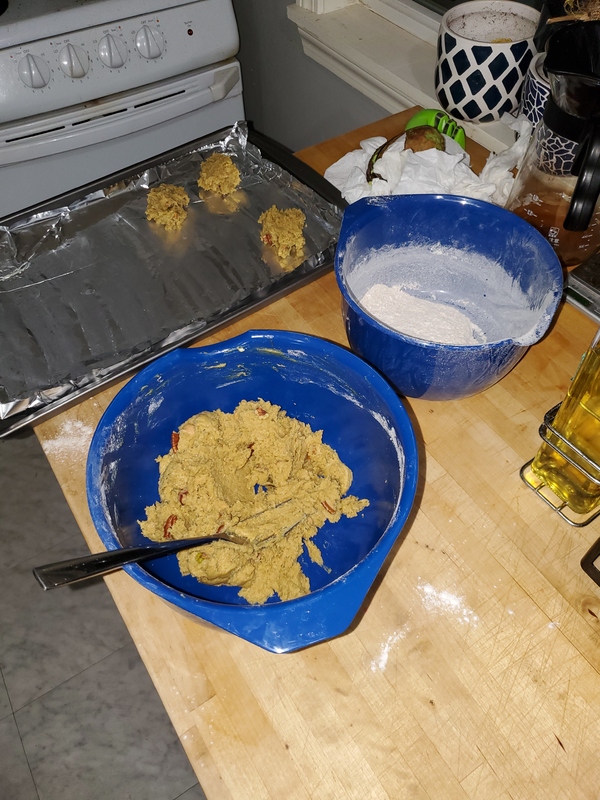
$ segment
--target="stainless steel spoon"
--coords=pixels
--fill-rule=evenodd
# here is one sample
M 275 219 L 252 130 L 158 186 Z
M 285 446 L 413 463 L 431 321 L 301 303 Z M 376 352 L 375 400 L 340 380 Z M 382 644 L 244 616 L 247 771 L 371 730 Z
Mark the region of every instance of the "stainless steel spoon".
M 218 539 L 224 539 L 238 544 L 247 543 L 248 539 L 230 532 L 223 532 L 209 536 L 175 540 L 147 545 L 123 548 L 55 562 L 33 568 L 33 574 L 44 590 L 50 589 L 110 573 L 128 564 L 137 563 L 213 542 Z
M 200 546 L 221 539 L 238 544 L 249 543 L 250 539 L 230 531 L 224 531 L 208 536 L 175 540 L 147 545 L 116 549 L 51 563 L 33 568 L 33 574 L 44 590 L 50 589 L 104 575 L 114 571 L 126 565 L 164 556 L 182 550 Z M 301 517 L 280 533 L 272 534 L 265 539 L 254 540 L 260 545 L 278 536 L 285 536 L 308 516 L 305 512 Z M 245 522 L 269 512 L 289 503 L 291 498 L 240 521 Z

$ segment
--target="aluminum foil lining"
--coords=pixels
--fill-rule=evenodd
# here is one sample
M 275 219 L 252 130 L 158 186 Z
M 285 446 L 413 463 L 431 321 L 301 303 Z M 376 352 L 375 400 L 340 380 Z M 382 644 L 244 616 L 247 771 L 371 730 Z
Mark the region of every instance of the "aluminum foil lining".
M 283 169 L 266 159 L 248 140 L 246 123 L 239 123 L 216 139 L 208 137 L 192 150 L 110 186 L 85 195 L 65 206 L 34 212 L 0 230 L 0 419 L 31 411 L 88 387 L 101 384 L 127 368 L 197 336 L 275 293 L 295 280 L 302 281 L 332 259 L 341 223 L 341 211 Z M 280 263 L 269 248 L 260 241 L 258 217 L 273 204 L 280 208 L 300 207 L 306 215 L 306 249 L 300 258 Z M 148 189 L 163 182 L 183 186 L 191 198 L 187 219 L 179 232 L 170 232 L 145 218 Z M 197 183 L 201 162 L 215 151 L 229 153 L 241 172 L 241 185 L 233 195 L 223 198 L 199 189 Z

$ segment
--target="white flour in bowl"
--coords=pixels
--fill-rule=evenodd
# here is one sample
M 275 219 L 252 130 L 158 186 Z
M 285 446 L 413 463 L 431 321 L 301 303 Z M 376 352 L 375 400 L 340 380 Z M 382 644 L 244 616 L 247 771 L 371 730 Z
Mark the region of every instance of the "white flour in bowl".
M 389 328 L 424 341 L 465 346 L 509 340 L 530 344 L 543 318 L 548 301 L 547 291 L 536 297 L 535 285 L 524 292 L 518 279 L 513 278 L 498 261 L 469 250 L 437 243 L 424 244 L 418 243 L 398 247 L 386 246 L 360 252 L 360 242 L 350 242 L 345 255 L 347 269 L 344 279 L 350 293 L 367 314 Z M 523 251 L 523 260 L 530 256 Z
M 383 324 L 407 335 L 428 341 L 454 345 L 467 345 L 478 344 L 486 341 L 485 336 L 479 327 L 472 322 L 467 315 L 456 308 L 437 302 L 412 296 L 397 285 L 389 287 L 383 284 L 374 284 L 361 299 L 361 305 L 376 319 Z

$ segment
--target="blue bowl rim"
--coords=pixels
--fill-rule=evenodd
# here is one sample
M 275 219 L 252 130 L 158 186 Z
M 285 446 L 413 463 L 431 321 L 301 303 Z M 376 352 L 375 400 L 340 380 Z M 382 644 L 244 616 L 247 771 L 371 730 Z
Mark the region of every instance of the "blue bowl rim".
M 362 205 L 378 207 L 400 204 L 418 199 L 422 202 L 424 198 L 430 198 L 432 202 L 448 202 L 463 206 L 468 205 L 489 213 L 490 208 L 500 216 L 511 216 L 517 227 L 522 227 L 539 242 L 542 249 L 547 251 L 557 268 L 555 277 L 557 286 L 552 302 L 548 308 L 550 324 L 562 297 L 564 280 L 562 268 L 554 250 L 542 234 L 521 218 L 502 207 L 486 201 L 461 195 L 439 194 L 405 194 L 377 197 L 362 197 L 346 209 L 345 214 L 358 215 Z M 334 270 L 337 284 L 344 300 L 357 315 L 367 320 L 377 331 L 390 335 L 393 339 L 426 349 L 436 350 L 441 348 L 452 351 L 458 351 L 467 349 L 471 352 L 476 351 L 483 353 L 491 349 L 495 350 L 507 346 L 528 347 L 511 338 L 477 344 L 457 345 L 433 342 L 404 334 L 381 323 L 358 304 L 349 290 L 342 271 L 340 249 L 338 244 L 334 261 Z
M 314 346 L 340 360 L 369 381 L 374 389 L 382 396 L 402 434 L 404 459 L 404 479 L 398 501 L 387 527 L 369 553 L 348 571 L 328 584 L 300 598 L 261 605 L 230 604 L 194 597 L 151 575 L 139 564 L 126 565 L 123 569 L 145 588 L 165 600 L 205 621 L 231 632 L 272 652 L 288 652 L 331 638 L 347 629 L 362 604 L 372 583 L 401 532 L 413 506 L 417 488 L 419 465 L 417 444 L 413 426 L 400 398 L 387 381 L 369 364 L 346 348 L 316 336 L 275 329 L 253 329 L 220 343 L 192 348 L 177 348 L 158 358 L 135 375 L 115 396 L 103 413 L 92 437 L 86 465 L 86 493 L 89 510 L 101 541 L 108 550 L 118 549 L 121 545 L 112 527 L 107 521 L 99 495 L 92 490 L 99 480 L 100 455 L 112 423 L 127 406 L 129 397 L 163 366 L 182 357 L 203 362 L 235 349 L 241 349 L 266 340 L 271 348 L 275 345 L 282 350 Z M 338 592 L 360 568 L 366 575 L 362 593 L 357 590 L 355 608 L 350 604 L 346 620 L 326 632 L 313 635 L 308 631 L 282 638 L 280 634 L 274 636 L 268 632 L 260 638 L 248 634 L 237 625 L 256 618 L 259 627 L 262 618 L 276 616 L 278 608 L 287 618 L 290 612 L 301 612 L 308 618 L 322 597 Z M 215 621 L 215 617 L 226 609 L 225 625 Z M 194 611 L 181 604 L 183 599 Z

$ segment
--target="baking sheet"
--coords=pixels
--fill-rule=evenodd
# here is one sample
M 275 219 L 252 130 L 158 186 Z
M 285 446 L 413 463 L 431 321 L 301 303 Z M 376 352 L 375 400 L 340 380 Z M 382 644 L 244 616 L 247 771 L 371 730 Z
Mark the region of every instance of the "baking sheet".
M 126 176 L 114 176 L 102 186 L 74 195 L 0 224 L 0 416 L 0 434 L 14 430 L 25 417 L 28 424 L 55 405 L 89 392 L 175 347 L 184 344 L 331 267 L 341 221 L 341 208 L 325 200 L 320 194 L 267 157 L 266 153 L 249 141 L 246 123 L 238 123 L 231 129 L 197 141 L 193 146 Z M 273 204 L 280 208 L 300 207 L 306 215 L 306 249 L 300 258 L 278 262 L 271 249 L 260 242 L 258 216 Z M 172 233 L 145 218 L 148 189 L 163 182 L 184 186 L 191 200 L 182 230 Z M 197 187 L 201 162 L 215 151 L 229 153 L 241 172 L 240 188 L 224 199 Z

